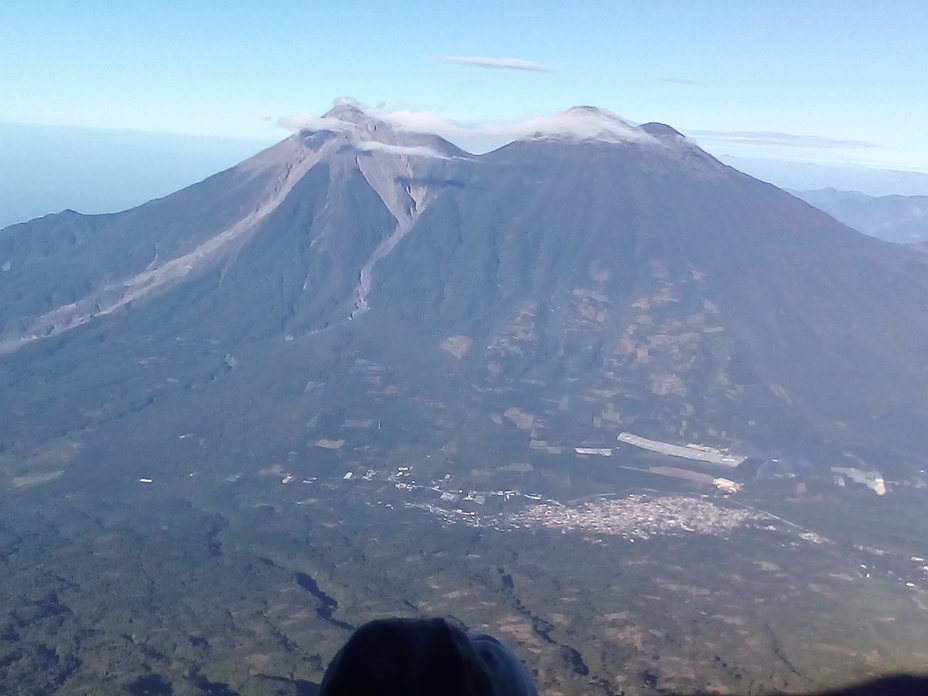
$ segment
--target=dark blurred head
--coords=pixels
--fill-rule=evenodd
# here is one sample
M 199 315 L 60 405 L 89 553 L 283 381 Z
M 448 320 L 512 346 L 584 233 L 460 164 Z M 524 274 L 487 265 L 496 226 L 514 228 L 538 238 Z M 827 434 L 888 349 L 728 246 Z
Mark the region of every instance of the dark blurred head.
M 495 688 L 465 633 L 441 619 L 385 619 L 370 622 L 359 628 L 337 654 L 324 674 L 319 696 L 496 696 Z

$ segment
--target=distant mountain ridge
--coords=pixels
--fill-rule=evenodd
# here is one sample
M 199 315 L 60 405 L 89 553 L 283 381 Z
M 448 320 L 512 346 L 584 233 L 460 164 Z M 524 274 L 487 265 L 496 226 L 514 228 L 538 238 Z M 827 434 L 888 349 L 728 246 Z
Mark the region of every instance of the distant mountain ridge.
M 841 191 L 834 189 L 822 189 L 813 191 L 790 191 L 795 195 L 831 215 L 838 220 L 859 231 L 891 242 L 909 244 L 928 241 L 928 196 L 882 196 L 876 197 L 853 191 Z
M 922 172 L 863 167 L 817 164 L 795 161 L 763 159 L 726 155 L 719 155 L 721 161 L 752 176 L 787 190 L 818 190 L 829 188 L 846 191 L 859 191 L 871 196 L 903 195 L 907 196 L 928 195 L 928 173 Z
M 534 443 L 609 444 L 623 430 L 674 440 L 725 443 L 737 438 L 797 444 L 825 459 L 849 450 L 863 457 L 886 457 L 901 467 L 928 445 L 927 273 L 918 256 L 859 234 L 785 192 L 724 166 L 667 125 L 634 126 L 588 106 L 553 116 L 535 133 L 485 155 L 471 156 L 437 136 L 404 131 L 352 105 L 342 105 L 285 141 L 194 186 L 123 213 L 95 217 L 64 212 L 0 230 L 0 450 L 28 462 L 54 443 L 69 443 L 69 462 L 169 472 L 192 459 L 216 470 L 300 459 L 325 474 L 394 457 L 433 457 L 433 465 L 466 474 L 479 462 L 493 468 L 527 456 Z

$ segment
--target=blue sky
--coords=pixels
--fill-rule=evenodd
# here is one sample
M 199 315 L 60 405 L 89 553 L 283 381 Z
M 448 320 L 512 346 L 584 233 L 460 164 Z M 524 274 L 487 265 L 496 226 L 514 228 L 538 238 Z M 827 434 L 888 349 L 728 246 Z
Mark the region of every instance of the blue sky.
M 441 2 L 417 0 L 364 2 L 266 2 L 46 0 L 0 4 L 0 123 L 61 125 L 212 136 L 270 142 L 286 136 L 276 119 L 297 112 L 323 113 L 336 97 L 347 95 L 371 105 L 429 111 L 466 123 L 517 121 L 584 103 L 604 107 L 636 122 L 659 120 L 681 129 L 716 154 L 928 172 L 928 4 L 923 0 L 860 1 L 852 0 L 566 2 L 562 0 Z M 549 67 L 549 72 L 480 68 L 443 59 L 473 56 L 520 59 Z

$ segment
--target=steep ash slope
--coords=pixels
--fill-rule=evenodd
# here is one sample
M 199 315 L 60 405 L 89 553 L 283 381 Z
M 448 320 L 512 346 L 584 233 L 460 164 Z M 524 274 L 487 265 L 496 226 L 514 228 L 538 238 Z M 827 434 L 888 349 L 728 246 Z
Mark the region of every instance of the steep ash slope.
M 425 185 L 434 169 L 462 153 L 437 137 L 395 133 L 384 124 L 371 120 L 354 107 L 342 106 L 332 110 L 322 121 L 332 128 L 295 135 L 239 165 L 173 195 L 115 215 L 84 216 L 70 211 L 0 230 L 0 353 L 15 350 L 37 339 L 66 331 L 229 263 L 260 229 L 263 238 L 275 236 L 282 224 L 286 235 L 308 227 L 303 219 L 282 219 L 274 213 L 286 202 L 313 216 L 320 207 L 328 216 L 367 215 L 369 202 L 355 200 L 359 186 L 371 189 L 378 202 L 395 220 L 385 224 L 384 236 L 389 237 L 386 227 L 402 225 L 405 230 L 429 197 Z M 314 194 L 324 177 L 315 167 L 328 168 L 330 184 L 322 201 Z M 363 221 L 357 235 L 350 229 L 347 236 L 366 238 Z M 362 264 L 363 249 L 355 249 Z
M 409 457 L 442 452 L 433 459 L 466 474 L 475 460 L 504 464 L 535 442 L 611 444 L 622 429 L 667 439 L 722 444 L 742 437 L 779 444 L 800 442 L 827 461 L 846 449 L 903 465 L 928 445 L 928 319 L 928 274 L 918 254 L 860 235 L 793 197 L 721 164 L 662 123 L 634 127 L 588 107 L 540 121 L 537 132 L 487 155 L 472 157 L 437 137 L 406 132 L 344 104 L 314 126 L 215 178 L 132 211 L 98 218 L 65 214 L 0 231 L 1 298 L 0 448 L 21 463 L 50 443 L 66 442 L 76 460 L 96 465 L 178 467 L 192 459 L 217 468 L 305 459 L 325 473 L 339 461 L 376 464 L 397 453 Z
M 382 284 L 375 289 L 374 304 L 405 321 L 427 324 L 445 335 L 466 335 L 474 347 L 468 358 L 475 380 L 489 372 L 523 381 L 508 387 L 519 391 L 539 379 L 550 396 L 573 391 L 611 428 L 625 427 L 677 438 L 761 437 L 785 440 L 833 438 L 835 442 L 923 443 L 926 408 L 928 326 L 922 316 L 928 288 L 924 267 L 903 250 L 856 233 L 780 190 L 727 168 L 673 133 L 650 124 L 663 145 L 546 139 L 518 142 L 483 157 L 465 186 L 446 196 L 423 215 L 416 230 L 382 266 Z

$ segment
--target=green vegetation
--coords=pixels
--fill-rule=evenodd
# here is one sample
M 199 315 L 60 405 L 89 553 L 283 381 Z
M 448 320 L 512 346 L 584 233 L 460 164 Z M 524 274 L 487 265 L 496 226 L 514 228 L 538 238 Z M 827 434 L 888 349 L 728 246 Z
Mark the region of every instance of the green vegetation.
M 166 475 L 151 484 L 125 482 L 101 492 L 68 489 L 64 479 L 5 495 L 0 517 L 0 678 L 22 693 L 79 693 L 280 694 L 307 693 L 352 626 L 381 615 L 449 615 L 466 627 L 493 633 L 515 646 L 545 691 L 569 694 L 624 694 L 731 692 L 745 695 L 818 689 L 880 674 L 921 669 L 928 656 L 921 638 L 928 618 L 928 595 L 879 570 L 879 558 L 835 544 L 802 541 L 791 528 L 744 528 L 727 539 L 689 534 L 633 541 L 549 529 L 511 530 L 450 525 L 420 509 L 406 508 L 413 495 L 380 481 L 283 483 L 279 476 L 249 472 L 233 483 L 216 474 Z M 869 579 L 860 567 L 862 558 L 871 566 Z

